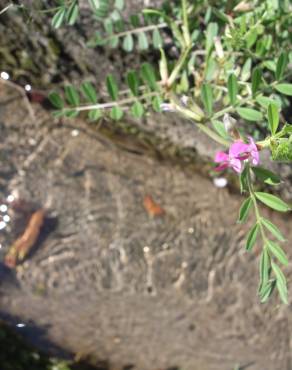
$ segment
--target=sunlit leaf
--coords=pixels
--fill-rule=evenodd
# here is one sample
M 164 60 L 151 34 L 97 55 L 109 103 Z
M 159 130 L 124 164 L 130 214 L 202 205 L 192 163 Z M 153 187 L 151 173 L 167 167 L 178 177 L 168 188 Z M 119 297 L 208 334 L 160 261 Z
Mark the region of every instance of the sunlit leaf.
M 141 50 L 147 50 L 149 45 L 148 42 L 148 40 L 145 32 L 139 32 L 138 35 L 138 49 Z
M 275 104 L 271 103 L 268 107 L 268 118 L 269 128 L 273 136 L 276 132 L 279 124 L 279 115 L 278 108 Z
M 92 121 L 96 121 L 102 117 L 102 112 L 98 109 L 93 109 L 89 111 L 88 116 L 89 120 Z
M 131 110 L 131 112 L 135 118 L 141 118 L 143 116 L 144 112 L 144 108 L 142 104 L 140 103 L 142 102 L 136 101 L 132 107 Z
M 119 121 L 117 120 L 119 120 L 123 117 L 124 113 L 122 109 L 120 107 L 116 106 L 115 106 L 111 109 L 110 116 L 113 120 Z
M 281 247 L 276 243 L 270 240 L 267 241 L 267 246 L 269 250 L 278 260 L 280 262 L 284 265 L 288 265 L 288 259 L 285 253 Z
M 285 239 L 281 232 L 280 231 L 277 227 L 276 225 L 275 225 L 270 221 L 264 218 L 261 218 L 261 221 L 265 228 L 271 232 L 279 241 L 285 241 Z
M 63 23 L 65 19 L 66 13 L 66 9 L 65 7 L 61 7 L 56 13 L 52 19 L 51 23 L 53 28 L 60 28 Z
M 160 34 L 159 29 L 155 28 L 152 35 L 152 41 L 154 48 L 158 49 L 161 48 L 163 43 L 162 38 Z
M 243 202 L 239 211 L 239 215 L 238 222 L 240 223 L 244 223 L 246 220 L 248 216 L 252 203 L 252 199 L 249 197 Z
M 134 42 L 132 34 L 128 34 L 124 37 L 123 42 L 123 44 L 122 45 L 124 50 L 128 52 L 131 52 L 132 51 L 134 46 Z
M 276 279 L 276 285 L 279 292 L 280 297 L 283 303 L 288 304 L 288 297 L 287 284 L 286 279 L 282 271 L 279 266 L 272 262 L 272 268 L 274 272 Z
M 256 242 L 257 237 L 259 229 L 259 225 L 257 224 L 255 224 L 252 228 L 248 234 L 247 239 L 246 245 L 246 249 L 247 251 L 251 251 Z
M 277 211 L 282 212 L 286 212 L 290 210 L 290 207 L 282 200 L 276 196 L 263 192 L 255 192 L 255 196 L 263 203 L 269 207 Z
M 79 9 L 78 3 L 75 1 L 76 2 L 72 2 L 71 6 L 69 8 L 66 13 L 67 24 L 68 23 L 70 25 L 74 25 L 78 17 Z
M 260 121 L 264 118 L 263 117 L 262 113 L 256 110 L 249 108 L 242 108 L 238 107 L 237 109 L 236 107 L 236 111 L 243 119 L 251 121 Z
M 279 84 L 275 85 L 275 89 L 279 92 L 285 95 L 292 96 L 292 84 L 284 83 L 283 84 Z

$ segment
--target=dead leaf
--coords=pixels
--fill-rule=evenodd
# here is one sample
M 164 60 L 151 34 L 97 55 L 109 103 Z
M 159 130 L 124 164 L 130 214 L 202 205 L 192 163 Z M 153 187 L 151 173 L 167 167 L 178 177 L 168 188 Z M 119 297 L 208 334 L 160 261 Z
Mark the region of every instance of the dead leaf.
M 39 236 L 41 228 L 44 222 L 45 214 L 45 209 L 39 209 L 32 214 L 30 218 L 27 226 L 24 232 L 15 242 L 10 248 L 8 252 L 5 257 L 4 261 L 5 265 L 11 268 L 15 268 L 17 264 L 23 261 L 28 254 L 31 249 L 35 244 Z
M 161 216 L 165 214 L 165 210 L 158 204 L 156 203 L 150 195 L 145 195 L 143 203 L 144 207 L 149 215 L 153 217 L 157 216 Z

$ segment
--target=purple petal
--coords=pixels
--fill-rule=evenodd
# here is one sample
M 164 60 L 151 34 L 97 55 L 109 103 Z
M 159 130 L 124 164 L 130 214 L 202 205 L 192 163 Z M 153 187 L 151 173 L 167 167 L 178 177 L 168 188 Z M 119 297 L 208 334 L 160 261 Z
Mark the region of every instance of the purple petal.
M 252 137 L 249 136 L 249 140 L 250 144 L 249 145 L 250 149 L 250 153 L 253 165 L 258 165 L 259 163 L 259 152 L 257 147 Z
M 217 152 L 215 157 L 215 161 L 216 163 L 228 161 L 229 157 L 227 153 L 223 152 Z
M 229 167 L 227 162 L 224 163 L 220 165 L 213 169 L 216 171 L 221 171 Z
M 234 158 L 230 160 L 230 167 L 232 167 L 235 172 L 240 173 L 241 173 L 243 168 L 242 165 L 241 161 L 238 159 Z
M 235 141 L 231 146 L 229 150 L 229 157 L 231 157 L 235 158 L 243 154 L 243 155 L 250 151 L 250 147 L 249 144 L 246 144 L 241 141 Z

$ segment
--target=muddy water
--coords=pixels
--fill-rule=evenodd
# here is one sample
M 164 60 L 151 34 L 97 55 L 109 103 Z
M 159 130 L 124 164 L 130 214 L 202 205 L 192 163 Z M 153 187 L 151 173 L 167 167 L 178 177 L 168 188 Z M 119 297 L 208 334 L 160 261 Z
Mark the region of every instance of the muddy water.
M 25 262 L 11 271 L 1 264 L 0 309 L 3 317 L 16 318 L 26 325 L 21 330 L 40 346 L 47 349 L 49 343 L 83 357 L 90 356 L 94 359 L 105 360 L 115 369 L 126 368 L 145 370 L 177 368 L 188 370 L 218 370 L 233 369 L 236 363 L 250 370 L 291 370 L 291 318 L 290 307 L 279 306 L 276 298 L 269 307 L 260 305 L 256 297 L 258 250 L 253 254 L 244 253 L 244 229 L 234 224 L 241 198 L 230 194 L 228 189 L 217 189 L 211 181 L 190 170 L 175 164 L 162 162 L 133 150 L 122 150 L 82 122 L 55 121 L 38 106 L 32 111 L 27 103 L 14 88 L 0 84 L 0 116 L 1 138 L 0 187 L 3 203 L 8 195 L 25 200 L 28 213 L 40 208 L 46 209 L 46 219 L 41 236 Z M 20 232 L 19 220 L 25 212 L 19 215 L 8 202 L 8 214 L 12 218 L 1 232 L 1 261 Z M 271 217 L 292 243 L 291 219 L 269 213 Z M 144 206 L 146 196 L 150 196 L 164 213 L 156 217 L 154 212 Z M 291 277 L 291 268 L 287 267 L 287 274 Z M 288 242 L 285 249 L 291 255 Z M 42 335 L 37 337 L 36 326 Z

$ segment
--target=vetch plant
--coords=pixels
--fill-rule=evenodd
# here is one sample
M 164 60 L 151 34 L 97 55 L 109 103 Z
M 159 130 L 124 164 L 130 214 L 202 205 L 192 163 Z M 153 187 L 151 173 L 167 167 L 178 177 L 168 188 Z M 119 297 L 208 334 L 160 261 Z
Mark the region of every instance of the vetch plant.
M 56 109 L 55 116 L 75 117 L 82 113 L 92 122 L 107 116 L 114 120 L 121 120 L 127 113 L 139 119 L 153 110 L 157 112 L 172 111 L 192 121 L 194 126 L 227 149 L 217 153 L 215 159 L 216 164 L 215 171 L 230 169 L 239 175 L 241 191 L 246 197 L 239 211 L 239 223 L 245 222 L 253 210 L 254 224 L 247 235 L 246 249 L 251 252 L 255 244 L 261 242 L 259 297 L 262 302 L 266 302 L 276 287 L 283 302 L 288 303 L 287 282 L 282 268 L 289 264 L 281 243 L 285 240 L 278 227 L 261 215 L 259 203 L 279 212 L 289 212 L 291 207 L 275 195 L 256 190 L 254 181 L 273 186 L 280 183 L 280 177 L 261 166 L 261 150 L 270 149 L 272 161 L 292 162 L 292 125 L 286 121 L 282 112 L 289 106 L 289 98 L 292 94 L 291 73 L 292 56 L 291 47 L 292 6 L 289 0 L 270 0 L 241 2 L 235 5 L 231 2 L 216 2 L 217 6 L 212 6 L 203 0 L 195 1 L 166 2 L 160 9 L 145 9 L 142 15 L 132 14 L 128 19 L 123 15 L 124 4 L 123 0 L 87 0 L 97 24 L 97 30 L 88 41 L 88 47 L 121 48 L 126 52 L 143 53 L 144 61 L 157 48 L 160 56 L 156 63 L 144 62 L 139 69 L 126 71 L 119 83 L 116 75 L 110 73 L 106 78 L 105 85 L 107 93 L 100 95 L 92 82 L 84 81 L 79 88 L 69 85 L 64 86 L 63 92 L 52 92 L 49 98 Z M 52 26 L 56 28 L 80 22 L 82 9 L 78 0 L 59 0 L 53 9 Z M 170 34 L 172 38 L 171 44 L 165 42 Z

